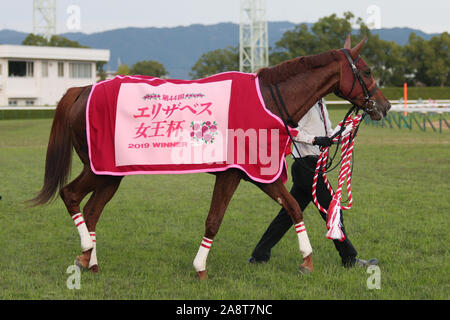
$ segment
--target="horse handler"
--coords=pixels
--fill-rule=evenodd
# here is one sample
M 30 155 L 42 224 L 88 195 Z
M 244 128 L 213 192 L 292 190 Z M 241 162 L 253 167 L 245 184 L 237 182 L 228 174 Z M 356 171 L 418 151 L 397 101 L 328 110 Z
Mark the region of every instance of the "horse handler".
M 298 123 L 298 134 L 295 140 L 297 148 L 293 148 L 293 156 L 295 160 L 291 169 L 293 184 L 290 192 L 297 201 L 302 211 L 306 210 L 305 209 L 312 200 L 312 188 L 314 172 L 320 152 L 320 147 L 329 147 L 332 143 L 331 136 L 333 131 L 326 107 L 320 99 Z M 269 261 L 271 254 L 271 250 L 279 241 L 293 224 L 292 220 L 283 207 L 269 226 L 256 246 L 249 260 L 250 263 L 263 263 Z M 357 252 L 347 236 L 344 225 L 342 211 L 341 212 L 341 229 L 345 236 L 345 241 L 333 240 L 335 246 L 341 258 L 343 266 L 348 268 L 356 266 L 378 265 L 378 259 L 363 260 L 356 258 Z M 317 198 L 320 205 L 324 208 L 328 208 L 332 199 L 331 195 L 324 182 L 323 177 L 319 174 L 317 185 Z M 326 223 L 327 219 L 326 215 L 319 210 L 319 212 Z

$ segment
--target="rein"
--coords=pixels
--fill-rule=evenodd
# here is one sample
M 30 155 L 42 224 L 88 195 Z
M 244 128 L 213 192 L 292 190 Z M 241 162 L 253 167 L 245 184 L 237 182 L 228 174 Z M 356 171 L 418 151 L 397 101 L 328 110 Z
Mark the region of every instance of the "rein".
M 291 138 L 291 142 L 293 140 L 287 127 L 286 123 L 290 126 L 294 128 L 298 127 L 298 123 L 295 122 L 290 116 L 284 101 L 282 97 L 281 93 L 277 84 L 274 85 L 274 86 L 276 90 L 278 98 L 279 101 L 283 109 L 287 119 L 285 120 L 283 116 L 283 113 L 273 91 L 272 86 L 273 85 L 269 85 L 270 92 L 280 114 L 280 116 L 285 126 L 288 133 Z

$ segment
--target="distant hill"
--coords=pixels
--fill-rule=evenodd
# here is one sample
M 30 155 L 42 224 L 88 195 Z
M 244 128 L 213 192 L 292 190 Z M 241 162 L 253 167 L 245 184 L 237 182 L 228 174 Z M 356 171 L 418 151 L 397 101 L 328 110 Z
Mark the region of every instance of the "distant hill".
M 434 36 L 440 35 L 436 33 L 434 34 L 429 34 L 419 30 L 407 28 L 391 28 L 389 29 L 385 29 L 371 30 L 372 34 L 378 34 L 381 39 L 388 41 L 393 41 L 403 46 L 408 42 L 409 36 L 412 32 L 426 40 L 428 40 Z
M 202 25 L 196 24 L 184 27 L 162 28 L 125 28 L 90 34 L 77 33 L 60 34 L 83 45 L 101 49 L 110 49 L 112 58 L 105 68 L 109 70 L 116 70 L 120 58 L 121 63 L 131 65 L 140 60 L 157 60 L 163 64 L 173 78 L 188 79 L 191 68 L 203 53 L 213 50 L 238 45 L 239 37 L 239 25 L 232 23 L 221 23 L 212 25 Z M 437 34 L 428 34 L 418 30 L 407 28 L 392 28 L 388 29 L 371 30 L 375 34 L 379 34 L 381 39 L 398 42 L 401 46 L 407 43 L 410 33 L 414 32 L 426 40 Z M 296 24 L 289 22 L 269 22 L 269 45 L 273 46 L 282 36 L 284 32 L 294 28 Z M 0 30 L 0 44 L 20 44 L 28 34 L 11 30 Z

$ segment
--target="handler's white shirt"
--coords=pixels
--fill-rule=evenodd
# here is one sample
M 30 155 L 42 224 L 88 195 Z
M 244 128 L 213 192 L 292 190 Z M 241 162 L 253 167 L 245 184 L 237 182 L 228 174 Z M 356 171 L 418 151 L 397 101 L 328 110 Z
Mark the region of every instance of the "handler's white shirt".
M 325 102 L 326 101 L 322 100 L 323 108 L 323 113 L 325 117 L 325 122 L 322 115 L 321 108 L 318 102 L 308 111 L 298 123 L 297 131 L 299 131 L 298 135 L 294 138 L 297 149 L 293 145 L 292 152 L 293 158 L 303 157 L 311 155 L 320 155 L 320 146 L 312 145 L 314 137 L 325 136 L 330 137 L 334 132 L 331 128 L 331 124 Z M 300 155 L 296 152 L 298 147 Z M 326 123 L 326 130 L 324 124 Z

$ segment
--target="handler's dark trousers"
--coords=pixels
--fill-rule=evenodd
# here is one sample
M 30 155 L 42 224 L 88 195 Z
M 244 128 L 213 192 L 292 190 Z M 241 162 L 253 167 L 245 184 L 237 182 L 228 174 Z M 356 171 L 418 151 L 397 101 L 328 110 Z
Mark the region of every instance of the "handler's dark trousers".
M 312 184 L 314 173 L 310 171 L 314 171 L 318 157 L 314 156 L 308 156 L 301 159 L 297 159 L 294 163 L 291 168 L 293 183 L 290 193 L 297 201 L 302 211 L 306 210 L 305 209 L 312 200 Z M 291 227 L 293 223 L 290 216 L 283 207 L 269 226 L 256 246 L 251 256 L 259 261 L 265 261 L 270 260 L 271 250 Z M 342 243 L 338 240 L 333 240 L 335 246 L 338 251 L 344 266 L 353 264 L 356 258 L 357 252 L 348 238 L 344 227 L 342 211 L 341 214 L 341 227 L 343 232 L 347 237 Z M 325 184 L 321 175 L 319 175 L 316 194 L 320 205 L 324 208 L 328 208 L 332 198 Z M 326 215 L 319 210 L 322 217 L 326 223 Z

